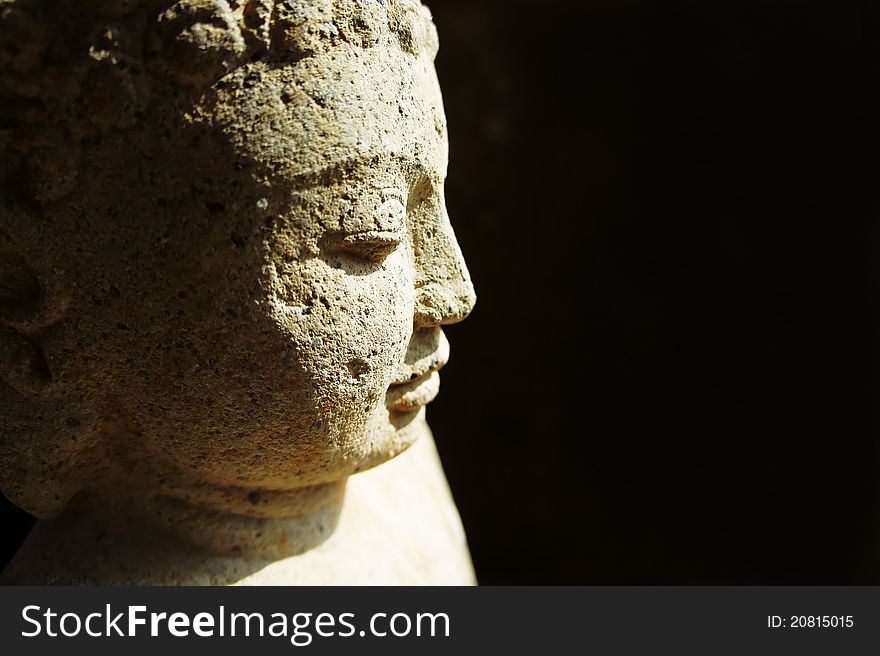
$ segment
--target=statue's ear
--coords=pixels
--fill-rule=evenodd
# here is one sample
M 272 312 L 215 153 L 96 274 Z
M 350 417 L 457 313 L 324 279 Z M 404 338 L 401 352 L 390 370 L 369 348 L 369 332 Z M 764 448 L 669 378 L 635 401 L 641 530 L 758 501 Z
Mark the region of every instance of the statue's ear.
M 19 327 L 24 333 L 37 320 L 43 300 L 43 291 L 36 273 L 15 249 L 11 243 L 0 235 L 0 322 L 5 325 Z
M 42 396 L 51 385 L 52 376 L 39 345 L 39 332 L 47 326 L 45 293 L 36 272 L 15 249 L 10 241 L 0 234 L 0 378 L 16 391 L 26 397 Z
M 0 486 L 8 499 L 35 515 L 46 518 L 57 515 L 84 484 L 84 477 L 92 470 L 80 468 L 81 463 L 76 456 L 86 445 L 83 440 L 71 439 L 70 424 L 64 424 L 67 414 L 84 418 L 84 413 L 70 410 L 69 395 L 62 394 L 64 377 L 58 358 L 53 359 L 64 333 L 63 318 L 68 310 L 68 290 L 62 273 L 55 268 L 51 250 L 40 234 L 40 223 L 23 212 L 4 212 L 0 205 Z

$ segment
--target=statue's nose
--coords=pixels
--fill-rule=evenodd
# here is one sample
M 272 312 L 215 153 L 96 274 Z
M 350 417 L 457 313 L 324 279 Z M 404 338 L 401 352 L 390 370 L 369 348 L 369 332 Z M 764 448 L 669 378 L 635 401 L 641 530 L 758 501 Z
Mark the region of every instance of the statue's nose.
M 414 323 L 416 328 L 453 324 L 462 321 L 472 310 L 476 301 L 476 294 L 462 254 L 447 214 L 444 208 L 436 222 L 419 241 L 416 256 L 416 289 L 417 293 Z

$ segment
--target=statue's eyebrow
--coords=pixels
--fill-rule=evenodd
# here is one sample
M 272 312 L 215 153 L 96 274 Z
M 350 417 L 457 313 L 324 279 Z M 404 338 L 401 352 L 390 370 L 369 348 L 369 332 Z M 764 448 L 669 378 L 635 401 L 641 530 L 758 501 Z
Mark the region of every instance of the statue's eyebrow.
M 324 167 L 295 174 L 290 181 L 296 188 L 303 189 L 311 187 L 328 186 L 340 182 L 358 166 L 371 166 L 379 156 L 375 155 L 371 156 L 366 155 L 346 159 L 331 163 Z M 398 164 L 402 170 L 415 169 L 421 174 L 430 175 L 430 170 L 426 163 L 417 158 L 388 154 L 385 158 Z
M 292 176 L 291 183 L 298 188 L 304 188 L 322 186 L 328 186 L 343 179 L 347 173 L 348 173 L 362 161 L 357 158 L 353 158 L 332 163 L 323 168 L 300 172 Z

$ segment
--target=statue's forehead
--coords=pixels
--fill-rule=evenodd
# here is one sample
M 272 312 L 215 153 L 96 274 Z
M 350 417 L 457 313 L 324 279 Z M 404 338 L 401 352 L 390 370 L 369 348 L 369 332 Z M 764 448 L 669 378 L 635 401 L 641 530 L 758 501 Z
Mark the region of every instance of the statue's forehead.
M 416 58 L 392 48 L 372 50 L 372 58 L 359 51 L 341 51 L 334 57 L 324 57 L 296 66 L 278 67 L 256 64 L 232 77 L 215 91 L 216 99 L 207 110 L 213 122 L 218 122 L 243 154 L 271 166 L 273 170 L 295 175 L 313 174 L 358 160 L 378 157 L 429 169 L 433 176 L 445 176 L 448 145 L 442 100 L 432 63 L 425 58 Z

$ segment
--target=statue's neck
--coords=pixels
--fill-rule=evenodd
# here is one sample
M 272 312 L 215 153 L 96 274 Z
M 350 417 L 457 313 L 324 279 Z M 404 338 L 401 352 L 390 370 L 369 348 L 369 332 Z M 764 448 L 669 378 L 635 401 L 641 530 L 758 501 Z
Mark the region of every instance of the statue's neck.
M 133 449 L 116 452 L 103 459 L 108 464 L 100 479 L 103 485 L 82 495 L 72 505 L 71 510 L 80 522 L 105 525 L 108 535 L 126 530 L 128 540 L 142 541 L 154 533 L 188 549 L 220 556 L 277 559 L 303 553 L 327 539 L 335 529 L 342 507 L 346 480 L 282 489 L 272 489 L 251 484 L 234 485 L 214 483 L 180 469 L 172 462 Z
M 273 560 L 303 553 L 327 539 L 336 527 L 343 503 L 345 481 L 282 491 L 247 492 L 229 488 L 181 498 L 162 493 L 117 495 L 112 500 L 100 494 L 83 497 L 71 510 L 78 518 L 111 535 L 123 531 L 125 535 L 113 536 L 117 539 L 142 543 L 147 538 L 165 540 L 168 548 L 178 545 L 188 551 L 202 552 L 212 556 L 256 558 Z M 246 499 L 245 504 L 236 499 L 239 494 Z
M 242 514 L 164 495 L 138 496 L 131 491 L 109 498 L 99 493 L 81 494 L 58 518 L 38 522 L 0 579 L 2 584 L 57 584 L 224 585 L 237 582 L 273 563 L 309 551 L 331 536 L 339 518 L 345 486 L 342 482 L 289 491 L 289 504 L 264 505 L 261 513 Z

